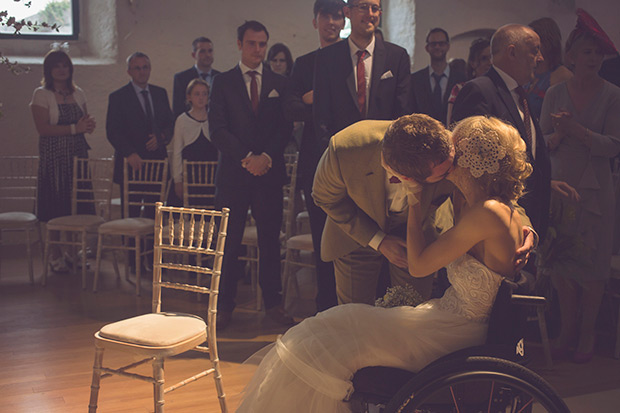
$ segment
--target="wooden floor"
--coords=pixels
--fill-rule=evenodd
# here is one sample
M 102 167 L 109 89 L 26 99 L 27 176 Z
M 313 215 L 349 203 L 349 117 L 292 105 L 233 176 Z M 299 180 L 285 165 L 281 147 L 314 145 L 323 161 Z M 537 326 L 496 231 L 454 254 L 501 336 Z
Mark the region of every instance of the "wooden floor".
M 94 353 L 93 333 L 106 323 L 150 311 L 150 288 L 146 280 L 143 284 L 143 297 L 135 297 L 134 286 L 124 280 L 117 281 L 109 262 L 104 262 L 102 281 L 98 294 L 91 293 L 92 272 L 89 273 L 89 289 L 81 291 L 79 275 L 51 275 L 47 287 L 41 287 L 39 275 L 35 286 L 28 285 L 27 266 L 21 246 L 6 246 L 1 249 L 0 289 L 0 413 L 87 412 L 92 365 Z M 257 350 L 273 340 L 285 330 L 264 317 L 263 313 L 255 311 L 250 286 L 242 286 L 232 325 L 218 337 L 225 390 L 232 405 L 250 376 L 240 363 Z M 542 360 L 541 350 L 534 345 L 530 352 L 533 359 L 530 367 L 548 379 L 563 397 L 590 395 L 595 398 L 594 393 L 620 388 L 620 361 L 611 358 L 611 341 L 604 337 L 599 342 L 596 356 L 591 363 L 579 366 L 568 362 L 557 364 L 552 370 L 541 368 Z M 99 412 L 153 412 L 151 385 L 143 382 L 116 377 L 103 380 L 99 400 Z M 219 412 L 213 379 L 207 378 L 166 395 L 166 412 Z M 178 378 L 188 376 L 207 362 L 199 359 L 197 354 L 171 359 L 166 366 L 166 381 L 170 383 Z M 296 310 L 299 317 L 312 312 L 312 284 L 310 276 L 302 284 L 302 299 Z M 105 355 L 104 362 L 115 364 L 131 362 L 132 358 L 110 352 Z M 180 303 L 186 311 L 204 311 L 204 304 L 196 303 L 192 297 Z M 607 409 L 599 407 L 597 411 L 617 411 L 619 400 Z M 41 263 L 39 257 L 35 261 L 35 274 L 41 274 Z M 144 373 L 149 373 L 150 368 L 144 367 Z

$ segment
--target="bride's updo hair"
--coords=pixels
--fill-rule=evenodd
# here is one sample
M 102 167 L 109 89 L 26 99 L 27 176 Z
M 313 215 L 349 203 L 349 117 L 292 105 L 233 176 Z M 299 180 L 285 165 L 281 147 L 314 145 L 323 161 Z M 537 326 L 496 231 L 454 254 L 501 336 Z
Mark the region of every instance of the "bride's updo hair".
M 532 166 L 528 163 L 525 143 L 516 129 L 512 126 L 496 118 L 481 116 L 475 116 L 463 120 L 454 127 L 452 138 L 455 145 L 455 164 L 469 172 L 488 195 L 507 203 L 517 200 L 523 194 L 525 187 L 525 181 L 532 172 Z

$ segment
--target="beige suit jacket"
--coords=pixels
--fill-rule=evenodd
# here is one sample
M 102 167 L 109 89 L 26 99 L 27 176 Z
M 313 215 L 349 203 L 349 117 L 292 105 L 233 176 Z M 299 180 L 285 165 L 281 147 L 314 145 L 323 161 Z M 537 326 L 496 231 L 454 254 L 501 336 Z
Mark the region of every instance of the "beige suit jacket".
M 315 176 L 312 195 L 316 204 L 324 210 L 328 216 L 323 232 L 321 248 L 321 258 L 325 261 L 332 261 L 347 254 L 360 247 L 366 247 L 374 235 L 380 230 L 387 233 L 388 217 L 388 207 L 385 187 L 386 173 L 381 164 L 381 143 L 386 130 L 393 121 L 364 120 L 351 125 L 332 137 L 329 144 L 318 165 Z M 449 195 L 455 187 L 449 182 L 445 180 L 438 183 L 425 185 L 421 195 L 421 205 L 426 216 L 431 217 L 436 208 L 432 201 Z

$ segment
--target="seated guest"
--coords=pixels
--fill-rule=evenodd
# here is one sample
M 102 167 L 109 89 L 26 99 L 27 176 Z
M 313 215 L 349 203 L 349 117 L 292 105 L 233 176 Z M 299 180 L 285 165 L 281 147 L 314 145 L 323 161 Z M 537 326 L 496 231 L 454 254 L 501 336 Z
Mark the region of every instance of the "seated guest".
M 552 197 L 552 214 L 556 217 L 551 224 L 555 227 L 556 237 L 548 242 L 562 245 L 562 251 L 552 255 L 553 244 L 549 248 L 545 265 L 551 272 L 552 280 L 558 294 L 561 313 L 561 328 L 557 343 L 556 355 L 560 358 L 568 357 L 574 347 L 573 362 L 584 363 L 591 359 L 595 345 L 595 323 L 606 283 L 610 275 L 614 221 L 614 192 L 609 160 L 620 152 L 620 89 L 599 77 L 599 72 L 604 56 L 616 53 L 615 47 L 593 18 L 578 8 L 578 20 L 566 43 L 566 59 L 575 75 L 567 81 L 554 86 L 547 91 L 542 107 L 541 128 L 550 151 L 552 179 L 564 181 L 575 188 L 579 196 L 570 198 L 557 196 Z
M 199 77 L 207 82 L 211 88 L 214 76 L 221 73 L 211 67 L 214 61 L 214 49 L 213 44 L 210 39 L 201 36 L 195 39 L 192 43 L 192 51 L 191 56 L 195 59 L 195 63 L 190 69 L 174 74 L 173 95 L 173 111 L 175 118 L 187 110 L 186 92 L 187 86 L 191 80 Z
M 473 41 L 470 47 L 466 69 L 467 80 L 470 80 L 485 74 L 491 68 L 491 60 L 490 41 L 485 38 L 478 38 Z M 452 89 L 448 100 L 446 125 L 449 126 L 452 120 L 452 110 L 458 94 L 466 82 L 459 82 Z
M 405 306 L 385 308 L 356 303 L 337 306 L 306 319 L 279 338 L 264 358 L 246 389 L 239 412 L 345 412 L 352 408 L 347 402 L 353 390 L 351 379 L 356 371 L 367 366 L 392 366 L 416 372 L 440 357 L 463 348 L 484 343 L 491 309 L 502 278 L 512 279 L 516 271 L 513 260 L 523 240 L 520 216 L 513 207 L 525 187 L 525 179 L 533 169 L 527 162 L 526 147 L 517 130 L 497 119 L 480 116 L 466 119 L 458 124 L 452 135 L 437 121 L 425 115 L 414 115 L 401 117 L 390 125 L 381 144 L 383 167 L 408 185 L 407 259 L 404 263 L 412 278 L 427 275 L 446 265 L 452 285 L 441 298 L 428 301 L 415 307 Z M 421 227 L 424 217 L 421 192 L 423 183 L 398 171 L 424 167 L 427 178 L 441 179 L 445 176 L 456 185 L 462 195 L 455 226 L 431 243 L 427 243 Z M 403 164 L 403 148 L 417 159 L 428 159 L 426 165 L 410 162 Z M 441 162 L 430 161 L 439 157 Z
M 217 161 L 218 155 L 217 148 L 210 142 L 207 109 L 209 94 L 209 87 L 205 80 L 197 78 L 189 82 L 186 94 L 187 101 L 192 109 L 181 114 L 176 120 L 172 142 L 173 148 L 171 165 L 176 194 L 182 201 L 183 197 L 183 160 L 194 161 Z
M 270 69 L 275 73 L 288 77 L 292 70 L 293 65 L 293 61 L 291 53 L 288 47 L 282 43 L 275 43 L 269 50 L 267 55 L 267 59 L 269 64 Z
M 539 35 L 541 44 L 541 50 L 544 60 L 538 63 L 536 67 L 534 80 L 524 87 L 528 94 L 528 101 L 530 110 L 536 117 L 540 118 L 543 100 L 546 92 L 549 87 L 567 80 L 574 75 L 562 63 L 562 41 L 560 29 L 555 21 L 547 16 L 529 23 L 529 26 Z

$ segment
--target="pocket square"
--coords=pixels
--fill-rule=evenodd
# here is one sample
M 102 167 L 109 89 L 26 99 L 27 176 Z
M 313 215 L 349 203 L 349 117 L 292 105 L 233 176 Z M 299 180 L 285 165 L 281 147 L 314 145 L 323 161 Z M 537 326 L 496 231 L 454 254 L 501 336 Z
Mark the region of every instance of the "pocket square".
M 394 77 L 392 72 L 390 71 L 392 70 L 389 70 L 383 74 L 380 79 L 381 80 L 388 79 Z
M 276 89 L 272 89 L 268 96 L 268 98 L 276 98 L 280 96 L 277 90 Z

